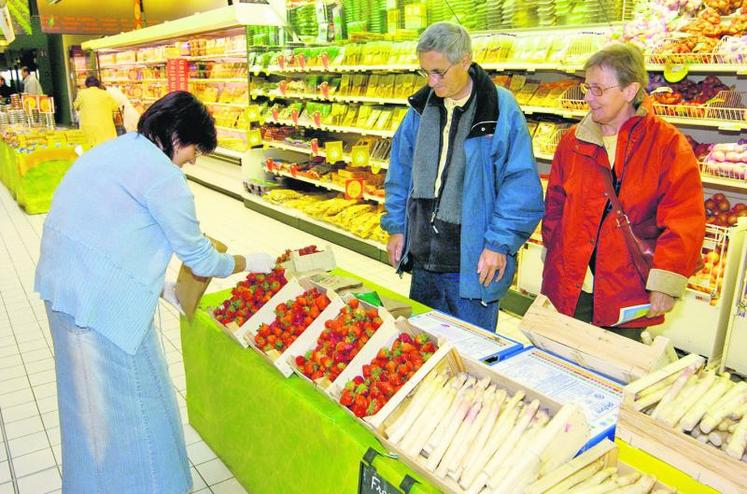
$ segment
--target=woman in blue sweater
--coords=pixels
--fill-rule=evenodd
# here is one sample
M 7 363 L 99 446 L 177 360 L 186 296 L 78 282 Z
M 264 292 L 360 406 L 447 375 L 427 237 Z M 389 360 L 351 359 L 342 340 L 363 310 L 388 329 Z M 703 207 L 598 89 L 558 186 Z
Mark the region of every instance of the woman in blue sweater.
M 198 276 L 226 277 L 240 271 L 269 272 L 275 262 L 268 254 L 233 256 L 217 252 L 200 230 L 193 197 L 180 167 L 194 162 L 198 154 L 212 151 L 217 145 L 214 122 L 204 105 L 187 92 L 173 92 L 153 104 L 140 118 L 137 131 L 103 143 L 82 156 L 67 173 L 56 192 L 44 228 L 34 288 L 45 301 L 54 344 L 62 445 L 63 493 L 187 493 L 192 483 L 175 395 L 152 321 L 169 261 L 174 253 Z

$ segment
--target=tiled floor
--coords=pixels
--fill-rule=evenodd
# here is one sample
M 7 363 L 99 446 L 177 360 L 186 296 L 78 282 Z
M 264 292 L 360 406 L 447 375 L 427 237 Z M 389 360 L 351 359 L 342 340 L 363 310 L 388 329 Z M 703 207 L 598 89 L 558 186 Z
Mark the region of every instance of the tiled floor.
M 33 279 L 44 215 L 28 216 L 20 210 L 5 188 L 0 185 L 0 494 L 37 494 L 60 491 L 61 482 L 60 436 L 57 409 L 53 348 L 43 303 L 33 291 Z M 233 253 L 246 253 L 261 250 L 276 254 L 288 247 L 299 247 L 313 243 L 325 245 L 325 241 L 248 210 L 240 202 L 195 184 L 190 184 L 195 193 L 198 214 L 205 232 L 225 242 Z M 228 494 L 245 492 L 230 471 L 187 422 L 185 384 L 178 319 L 174 310 L 162 301 L 155 318 L 161 332 L 163 345 L 182 414 L 194 482 L 194 492 Z M 396 276 L 390 267 L 335 245 L 334 250 L 338 265 L 403 294 L 408 292 L 409 279 Z M 504 334 L 517 337 L 516 320 L 502 313 L 499 326 Z M 241 274 L 224 280 L 214 279 L 211 290 L 233 286 Z M 178 261 L 170 264 L 168 277 L 175 278 Z

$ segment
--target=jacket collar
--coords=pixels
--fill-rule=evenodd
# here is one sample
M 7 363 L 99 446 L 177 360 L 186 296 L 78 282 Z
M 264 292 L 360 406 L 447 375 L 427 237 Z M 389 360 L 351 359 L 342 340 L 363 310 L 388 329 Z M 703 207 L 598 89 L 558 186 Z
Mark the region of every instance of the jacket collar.
M 590 111 L 577 126 L 575 133 L 576 138 L 584 142 L 600 146 L 604 146 L 601 125 L 593 121 Z M 633 116 L 625 123 L 621 129 L 621 131 L 627 128 L 640 118 L 645 117 L 648 113 L 644 105 L 640 105 Z
M 478 64 L 473 62 L 468 70 L 473 82 L 473 91 L 471 99 L 475 99 L 476 108 L 475 115 L 468 138 L 494 133 L 498 116 L 497 93 L 495 85 L 487 73 Z M 443 99 L 432 93 L 432 89 L 427 84 L 407 99 L 416 112 L 421 115 L 427 104 L 443 106 Z

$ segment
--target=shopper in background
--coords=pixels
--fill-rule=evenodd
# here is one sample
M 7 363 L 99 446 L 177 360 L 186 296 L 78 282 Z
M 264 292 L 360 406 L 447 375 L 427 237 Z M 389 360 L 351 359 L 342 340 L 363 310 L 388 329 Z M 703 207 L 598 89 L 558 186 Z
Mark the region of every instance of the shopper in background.
M 136 130 L 140 115 L 128 98 L 117 86 L 108 86 L 106 90 L 118 104 L 123 119 L 122 123 L 126 132 L 130 132 Z
M 7 85 L 4 77 L 0 76 L 0 97 L 3 101 L 7 102 L 8 99 L 13 92 L 12 88 Z
M 594 54 L 585 65 L 585 83 L 581 86 L 591 110 L 581 122 L 564 134 L 553 159 L 546 197 L 546 211 L 543 221 L 543 242 L 547 249 L 542 289 L 560 312 L 603 327 L 611 326 L 618 321 L 621 308 L 650 303 L 646 316 L 624 325 L 621 334 L 640 339 L 640 328 L 660 324 L 684 291 L 688 278 L 698 263 L 705 230 L 703 191 L 697 161 L 685 137 L 673 126 L 652 114 L 641 104 L 648 79 L 641 51 L 632 45 L 615 43 Z M 653 230 L 655 242 L 653 268 L 644 280 L 634 265 L 634 253 L 626 244 L 623 221 L 618 222 L 605 193 L 604 181 L 610 179 L 634 232 L 642 239 L 644 230 Z
M 62 443 L 63 493 L 115 492 L 120 493 L 187 493 L 192 483 L 175 394 L 153 323 L 154 315 L 162 289 L 167 265 L 174 253 L 197 275 L 225 277 L 241 271 L 270 272 L 275 262 L 268 254 L 233 256 L 217 252 L 199 229 L 193 197 L 180 167 L 217 147 L 214 122 L 204 105 L 188 92 L 173 92 L 153 104 L 140 119 L 137 133 L 128 133 L 92 149 L 77 160 L 57 188 L 43 232 L 34 288 L 45 301 L 54 344 Z
M 23 81 L 23 93 L 27 94 L 36 95 L 40 95 L 44 94 L 42 87 L 35 73 L 30 71 L 28 67 L 25 66 L 21 68 L 21 73 Z
M 472 60 L 470 36 L 464 28 L 456 24 L 441 22 L 430 26 L 422 35 L 417 46 L 417 56 L 427 85 L 409 98 L 410 108 L 395 135 L 385 186 L 386 197 L 382 228 L 391 235 L 387 247 L 390 261 L 400 272 L 412 268 L 410 298 L 495 332 L 500 300 L 512 282 L 516 266 L 516 253 L 534 230 L 543 213 L 542 190 L 532 152 L 531 140 L 524 117 L 511 93 L 495 86 L 486 72 Z
M 80 126 L 91 148 L 117 136 L 113 118 L 115 112 L 119 112 L 119 105 L 108 92 L 100 87 L 100 82 L 95 76 L 88 76 L 85 81 L 86 88 L 80 91 L 73 104 L 74 109 L 78 111 Z

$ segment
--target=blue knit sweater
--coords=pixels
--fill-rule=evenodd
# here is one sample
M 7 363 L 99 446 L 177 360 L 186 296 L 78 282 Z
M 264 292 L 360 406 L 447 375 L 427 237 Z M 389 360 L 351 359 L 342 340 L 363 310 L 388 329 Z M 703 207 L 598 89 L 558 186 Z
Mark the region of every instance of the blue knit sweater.
M 36 271 L 35 290 L 58 311 L 71 315 L 79 326 L 97 331 L 127 353 L 134 354 L 151 324 L 171 256 L 175 253 L 196 275 L 226 277 L 234 270 L 233 256 L 218 253 L 200 230 L 195 211 L 194 198 L 180 169 L 158 148 L 146 138 L 136 133 L 130 133 L 99 145 L 80 157 L 67 173 L 55 193 L 50 211 L 44 225 L 39 263 Z

